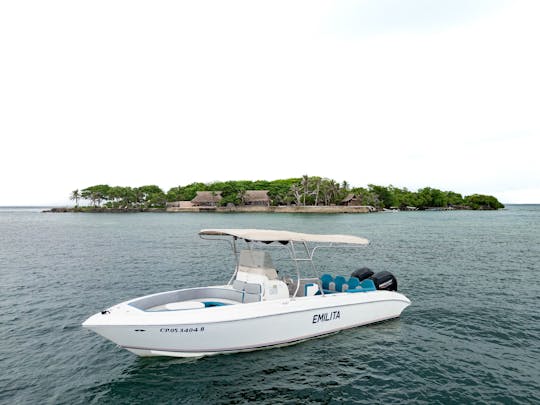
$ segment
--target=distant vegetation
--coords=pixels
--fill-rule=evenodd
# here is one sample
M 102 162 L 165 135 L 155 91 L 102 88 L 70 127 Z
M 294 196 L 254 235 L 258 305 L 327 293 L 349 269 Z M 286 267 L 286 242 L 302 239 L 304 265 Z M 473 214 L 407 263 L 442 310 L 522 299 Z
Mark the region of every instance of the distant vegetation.
M 103 185 L 96 185 L 80 190 L 74 190 L 71 194 L 71 199 L 75 201 L 75 205 L 79 208 L 79 201 L 84 200 L 89 203 L 91 209 L 102 208 L 125 210 L 144 210 L 154 208 L 165 208 L 167 202 L 192 200 L 198 191 L 222 191 L 222 198 L 220 204 L 224 206 L 230 203 L 241 206 L 245 190 L 267 190 L 272 205 L 339 205 L 349 194 L 354 194 L 361 204 L 373 206 L 380 209 L 393 207 L 397 208 L 414 207 L 421 209 L 450 207 L 477 209 L 497 209 L 505 207 L 493 196 L 476 194 L 464 197 L 460 194 L 452 191 L 443 191 L 428 187 L 413 191 L 403 188 L 370 184 L 367 188 L 361 187 L 352 187 L 345 181 L 339 183 L 334 180 L 321 177 L 304 175 L 300 178 L 293 178 L 268 181 L 263 180 L 253 181 L 244 180 L 207 183 L 194 183 L 184 186 L 173 187 L 165 193 L 160 187 L 153 185 L 138 187 L 126 187 Z M 82 211 L 86 207 L 80 207 Z

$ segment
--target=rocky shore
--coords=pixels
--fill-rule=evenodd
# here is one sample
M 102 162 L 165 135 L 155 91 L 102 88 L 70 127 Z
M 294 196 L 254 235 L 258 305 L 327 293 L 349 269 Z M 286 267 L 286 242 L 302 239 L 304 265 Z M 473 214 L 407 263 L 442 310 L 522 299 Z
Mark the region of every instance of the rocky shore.
M 199 213 L 204 212 L 233 213 L 309 213 L 317 214 L 358 213 L 387 212 L 410 211 L 423 210 L 413 207 L 408 207 L 405 209 L 387 209 L 379 210 L 372 206 L 342 206 L 338 205 L 326 206 L 297 206 L 292 205 L 288 206 L 227 206 L 223 207 L 209 206 L 181 207 L 153 208 L 131 208 L 125 209 L 98 207 L 57 207 L 44 210 L 41 212 L 56 213 L 71 213 L 75 212 L 92 213 L 126 213 L 149 212 L 168 212 L 172 213 L 193 212 Z M 447 207 L 428 208 L 424 210 L 431 211 L 464 210 L 473 209 L 468 206 L 454 206 Z M 491 209 L 489 207 L 479 208 L 485 210 Z
M 265 212 L 276 213 L 316 213 L 320 214 L 341 213 L 368 213 L 377 211 L 374 207 L 366 206 L 268 206 L 242 206 L 226 207 L 204 206 L 196 207 L 174 207 L 160 208 L 118 209 L 98 207 L 81 207 L 77 208 L 57 207 L 45 210 L 42 212 L 57 213 L 70 213 L 74 212 L 97 213 L 125 213 L 148 212 L 169 212 L 173 213 L 186 212 L 208 212 L 231 213 L 235 212 L 242 213 L 261 213 Z
M 136 208 L 120 209 L 116 208 L 94 207 L 55 207 L 43 210 L 42 212 L 47 213 L 71 213 L 75 212 L 80 213 L 126 213 L 149 212 L 166 212 L 166 209 L 162 208 Z

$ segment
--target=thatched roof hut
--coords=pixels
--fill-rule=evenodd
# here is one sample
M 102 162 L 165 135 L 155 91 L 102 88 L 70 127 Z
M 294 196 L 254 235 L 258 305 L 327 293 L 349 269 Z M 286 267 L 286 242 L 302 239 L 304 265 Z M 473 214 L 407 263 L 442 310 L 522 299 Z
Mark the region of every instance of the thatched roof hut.
M 362 200 L 361 196 L 358 196 L 352 193 L 350 193 L 341 201 L 341 205 L 350 206 L 357 206 L 362 205 Z
M 249 205 L 270 206 L 270 198 L 268 195 L 268 190 L 246 190 L 243 196 L 244 204 Z
M 192 204 L 195 206 L 214 206 L 218 205 L 222 198 L 221 191 L 197 191 L 197 194 L 195 198 L 191 200 Z

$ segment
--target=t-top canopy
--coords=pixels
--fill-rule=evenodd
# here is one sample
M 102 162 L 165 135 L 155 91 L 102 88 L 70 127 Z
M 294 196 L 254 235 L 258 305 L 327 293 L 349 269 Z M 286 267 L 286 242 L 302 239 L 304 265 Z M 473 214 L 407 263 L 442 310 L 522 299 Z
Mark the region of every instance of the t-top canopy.
M 276 230 L 250 229 L 204 229 L 199 232 L 199 235 L 220 236 L 231 236 L 249 241 L 256 241 L 269 243 L 274 242 L 303 242 L 326 243 L 345 244 L 366 245 L 370 242 L 365 238 L 349 235 L 332 235 L 310 234 Z

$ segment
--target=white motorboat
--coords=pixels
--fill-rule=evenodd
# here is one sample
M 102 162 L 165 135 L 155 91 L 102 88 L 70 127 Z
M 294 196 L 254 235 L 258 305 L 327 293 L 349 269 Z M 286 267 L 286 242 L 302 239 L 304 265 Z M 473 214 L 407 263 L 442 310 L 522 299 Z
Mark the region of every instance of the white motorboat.
M 162 356 L 191 357 L 253 350 L 289 344 L 355 327 L 398 317 L 410 303 L 409 299 L 397 292 L 397 281 L 391 273 L 384 271 L 376 274 L 365 268 L 357 270 L 350 276 L 326 274 L 318 276 L 313 260 L 314 254 L 318 248 L 360 245 L 367 245 L 369 240 L 355 236 L 308 234 L 284 231 L 247 229 L 205 229 L 198 234 L 204 239 L 225 239 L 231 242 L 236 264 L 232 277 L 226 285 L 182 289 L 149 295 L 117 304 L 88 318 L 82 325 L 139 356 Z M 276 245 L 284 247 L 293 263 L 292 275 L 280 275 L 273 264 L 269 250 Z M 303 274 L 306 267 L 315 274 L 309 277 Z M 337 273 L 343 270 L 337 265 Z

